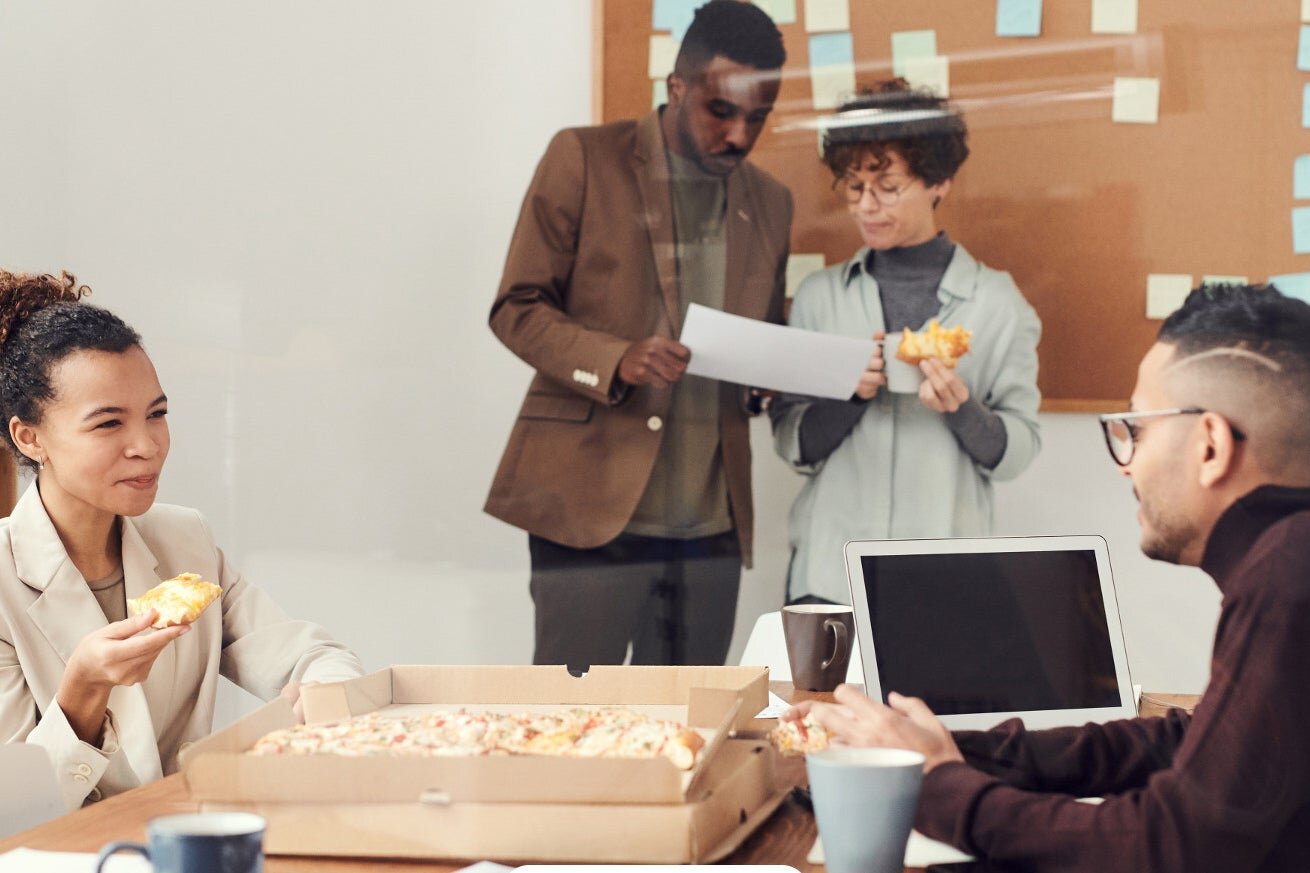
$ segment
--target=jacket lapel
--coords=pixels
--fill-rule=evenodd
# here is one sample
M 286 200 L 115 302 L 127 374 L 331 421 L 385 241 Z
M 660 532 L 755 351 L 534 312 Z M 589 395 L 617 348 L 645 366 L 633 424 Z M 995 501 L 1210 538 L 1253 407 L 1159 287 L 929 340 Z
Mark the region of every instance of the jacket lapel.
M 677 274 L 676 247 L 671 198 L 669 190 L 669 171 L 660 124 L 660 113 L 656 111 L 642 118 L 638 123 L 634 152 L 635 172 L 642 200 L 643 215 L 649 235 L 661 293 L 672 337 L 678 337 L 681 327 L 681 312 Z
M 17 575 L 26 585 L 42 592 L 27 611 L 30 618 L 66 665 L 76 647 L 87 634 L 104 628 L 107 623 L 99 604 L 80 573 L 70 560 L 42 503 L 37 487 L 33 482 L 16 506 L 10 521 Z M 120 745 L 130 765 L 142 783 L 162 777 L 162 770 L 153 723 L 147 701 L 145 685 L 115 687 L 111 693 L 109 705 L 118 727 Z M 145 587 L 134 593 L 126 532 L 130 529 L 138 542 L 140 538 L 128 520 L 124 520 L 124 566 L 127 596 L 137 596 Z M 167 680 L 153 669 L 146 684 L 163 683 L 172 679 L 171 666 Z M 159 658 L 175 658 L 169 646 Z M 140 555 L 132 559 L 140 564 Z
M 724 310 L 730 313 L 741 313 L 744 307 L 741 297 L 751 244 L 756 231 L 752 215 L 754 204 L 744 174 L 735 170 L 727 179 L 727 194 L 725 224 L 726 242 L 726 256 L 724 296 Z

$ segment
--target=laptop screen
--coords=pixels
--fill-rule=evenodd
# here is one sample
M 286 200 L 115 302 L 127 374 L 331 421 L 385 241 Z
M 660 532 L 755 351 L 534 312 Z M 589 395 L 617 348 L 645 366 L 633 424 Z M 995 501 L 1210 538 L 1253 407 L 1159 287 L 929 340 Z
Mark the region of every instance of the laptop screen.
M 852 543 L 847 546 L 853 598 L 867 684 L 885 700 L 890 691 L 921 698 L 952 727 L 986 726 L 1016 714 L 1033 725 L 1076 724 L 1134 715 L 1117 613 L 1103 540 L 1093 537 L 1065 538 L 969 539 Z

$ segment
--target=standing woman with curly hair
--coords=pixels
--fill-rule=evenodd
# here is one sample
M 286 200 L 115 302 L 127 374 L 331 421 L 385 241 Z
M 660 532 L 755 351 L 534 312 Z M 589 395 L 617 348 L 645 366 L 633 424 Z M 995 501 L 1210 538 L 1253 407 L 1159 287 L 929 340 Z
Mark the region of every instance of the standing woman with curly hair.
M 1033 461 L 1039 449 L 1037 369 L 1038 317 L 1007 273 L 988 268 L 938 228 L 937 211 L 969 153 L 964 119 L 946 100 L 894 79 L 845 103 L 823 139 L 823 159 L 863 245 L 850 260 L 809 275 L 797 290 L 788 323 L 806 329 L 878 340 L 907 328 L 916 331 L 931 320 L 972 330 L 972 349 L 953 369 L 932 358 L 919 364 L 922 381 L 905 393 L 888 391 L 882 348 L 875 351 L 849 402 L 783 395 L 771 408 L 776 451 L 808 480 L 792 508 L 789 525 L 792 554 L 788 577 L 788 601 L 849 601 L 842 545 L 852 539 L 982 536 L 992 533 L 992 482 L 1015 477 Z
M 0 408 L 11 450 L 36 476 L 8 519 L 0 520 L 0 741 L 41 744 L 51 757 L 68 808 L 128 789 L 174 771 L 180 748 L 211 732 L 219 674 L 268 701 L 280 694 L 297 703 L 300 683 L 351 678 L 363 672 L 357 657 L 313 624 L 293 620 L 226 561 L 202 516 L 195 510 L 154 503 L 170 444 L 166 397 L 137 333 L 110 312 L 79 301 L 86 292 L 67 272 L 61 278 L 0 272 Z M 128 618 L 125 601 L 184 571 L 221 585 L 222 595 L 191 624 L 151 631 L 155 611 Z

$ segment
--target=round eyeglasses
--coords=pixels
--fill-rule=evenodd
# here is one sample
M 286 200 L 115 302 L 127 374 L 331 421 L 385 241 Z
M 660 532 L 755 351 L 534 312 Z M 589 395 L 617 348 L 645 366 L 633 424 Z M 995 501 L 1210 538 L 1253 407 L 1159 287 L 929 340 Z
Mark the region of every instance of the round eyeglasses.
M 1124 467 L 1131 462 L 1141 427 L 1138 422 L 1145 419 L 1185 415 L 1201 414 L 1210 411 L 1200 407 L 1187 407 L 1135 412 L 1117 413 L 1100 415 L 1099 419 L 1108 449 L 1113 459 L 1119 466 Z M 1235 441 L 1245 440 L 1245 434 L 1229 421 L 1228 425 Z
M 881 207 L 890 207 L 897 204 L 905 191 L 913 185 L 913 178 L 898 186 L 893 185 L 887 180 L 879 180 L 873 183 L 868 183 L 856 177 L 843 177 L 835 181 L 835 186 L 849 205 L 860 203 L 867 191 Z

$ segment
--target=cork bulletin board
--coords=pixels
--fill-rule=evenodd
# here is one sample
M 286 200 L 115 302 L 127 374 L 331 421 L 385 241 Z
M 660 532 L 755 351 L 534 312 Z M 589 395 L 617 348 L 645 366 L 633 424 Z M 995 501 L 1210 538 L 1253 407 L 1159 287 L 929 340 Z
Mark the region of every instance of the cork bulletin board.
M 1045 0 L 1038 36 L 998 36 L 997 0 L 849 0 L 849 26 L 857 86 L 891 77 L 893 32 L 934 30 L 937 54 L 949 60 L 949 95 L 966 114 L 972 151 L 939 215 L 939 225 L 987 265 L 1010 272 L 1043 320 L 1039 383 L 1047 411 L 1100 411 L 1123 408 L 1134 382 L 1137 363 L 1160 325 L 1147 315 L 1148 276 L 1188 277 L 1188 288 L 1209 276 L 1241 276 L 1254 281 L 1309 271 L 1310 227 L 1310 199 L 1293 181 L 1298 155 L 1310 152 L 1310 118 L 1303 116 L 1310 76 L 1310 48 L 1299 61 L 1301 0 L 1235 3 L 1230 0 L 1138 0 L 1135 32 L 1113 34 L 1092 32 L 1093 0 Z M 814 108 L 805 6 L 820 0 L 795 0 L 796 21 L 780 25 L 788 53 L 779 103 L 751 158 L 790 187 L 797 203 L 791 251 L 822 254 L 828 265 L 848 259 L 861 243 L 818 158 L 815 130 L 802 126 L 829 111 Z M 595 0 L 596 121 L 641 116 L 653 106 L 648 59 L 653 28 L 651 0 Z M 1159 81 L 1158 120 L 1151 124 L 1113 121 L 1115 78 L 1155 78 Z M 1300 235 L 1293 230 L 1298 217 L 1306 221 Z

